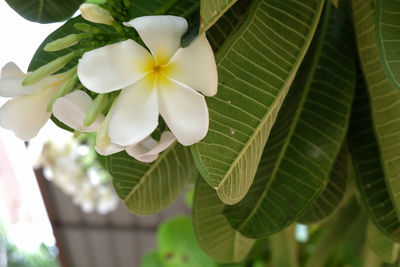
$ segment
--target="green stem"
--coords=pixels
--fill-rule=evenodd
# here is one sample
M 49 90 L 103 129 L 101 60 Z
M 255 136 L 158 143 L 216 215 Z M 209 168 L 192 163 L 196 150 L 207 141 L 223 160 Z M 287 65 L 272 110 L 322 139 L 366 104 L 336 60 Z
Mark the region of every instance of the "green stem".
M 164 5 L 155 12 L 155 15 L 162 15 L 167 13 L 168 12 L 177 4 L 178 0 L 169 0 L 165 2 Z
M 73 91 L 74 87 L 78 80 L 78 77 L 76 71 L 76 66 L 75 69 L 75 74 L 64 83 L 53 96 L 50 100 L 47 107 L 47 112 L 51 112 L 54 103 L 58 98 L 63 96 Z
M 337 214 L 337 218 L 326 225 L 325 226 L 326 231 L 319 241 L 316 245 L 314 250 L 310 257 L 306 262 L 305 267 L 323 267 L 326 262 L 335 250 L 340 243 L 347 235 L 348 231 L 359 216 L 360 212 L 360 209 L 357 202 L 354 196 Z
M 119 33 L 117 34 L 119 34 L 123 36 L 126 36 L 126 30 L 125 32 L 124 28 L 119 22 L 115 21 L 110 25 Z
M 278 233 L 273 235 L 269 238 L 269 242 L 271 247 L 271 266 L 285 266 L 298 267 L 299 265 L 297 253 L 297 244 L 295 240 L 294 233 L 294 224 L 284 230 Z
M 95 122 L 98 117 L 106 104 L 108 99 L 108 94 L 98 94 L 93 103 L 85 117 L 83 125 L 86 127 L 90 126 L 91 124 Z

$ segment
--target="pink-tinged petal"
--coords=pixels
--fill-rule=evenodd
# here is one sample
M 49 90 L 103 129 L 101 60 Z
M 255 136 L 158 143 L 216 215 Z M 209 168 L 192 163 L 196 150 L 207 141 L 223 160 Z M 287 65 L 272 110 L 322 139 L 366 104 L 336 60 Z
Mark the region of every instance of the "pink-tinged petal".
M 54 102 L 52 111 L 55 117 L 62 122 L 68 126 L 81 132 L 93 132 L 98 130 L 100 126 L 104 119 L 104 117 L 101 113 L 98 117 L 91 125 L 87 127 L 83 125 L 84 120 L 92 105 L 93 101 L 87 93 L 81 90 L 78 90 L 59 98 Z
M 111 108 L 109 112 L 105 118 L 98 131 L 96 137 L 96 141 L 95 150 L 100 154 L 105 156 L 120 152 L 124 150 L 124 148 L 123 147 L 116 144 L 111 143 L 111 141 L 108 135 L 108 132 L 110 117 Z
M 52 96 L 56 93 L 57 88 L 48 87 L 31 95 L 28 95 L 15 98 L 8 101 L 0 108 L 0 127 L 14 131 L 15 135 L 21 139 L 26 141 L 36 136 L 41 127 L 45 124 L 50 117 L 50 113 L 46 112 L 47 105 Z
M 138 143 L 146 138 L 154 131 L 158 124 L 158 107 L 157 92 L 154 87 L 154 74 L 149 74 L 138 82 L 122 90 L 111 112 L 110 123 L 108 132 L 111 142 L 123 146 L 128 146 Z
M 213 52 L 209 43 L 204 34 L 195 39 L 192 44 L 185 48 L 180 48 L 171 59 L 168 65 L 163 72 L 167 77 L 185 85 L 208 96 L 212 96 L 217 93 L 218 81 L 218 77 L 216 65 Z
M 148 137 L 137 145 L 133 145 L 126 148 L 125 150 L 129 155 L 133 157 L 137 160 L 143 162 L 148 163 L 152 162 L 158 158 L 158 153 L 152 154 L 148 154 L 147 152 L 153 148 L 157 146 L 157 141 L 152 138 L 153 137 Z
M 22 72 L 18 66 L 13 62 L 8 62 L 6 65 L 5 64 L 1 70 L 1 78 L 25 78 L 26 74 Z
M 77 73 L 80 80 L 85 87 L 94 92 L 99 93 L 105 93 L 117 90 L 135 83 L 151 71 L 154 65 L 154 60 L 150 53 L 143 47 L 131 39 L 105 46 L 85 53 L 79 61 Z
M 134 157 L 146 154 L 148 152 L 157 146 L 158 142 L 150 136 L 149 136 L 142 141 L 135 145 L 130 146 L 125 149 L 127 153 L 133 157 Z
M 161 135 L 160 139 L 158 143 L 158 144 L 145 154 L 143 156 L 147 155 L 156 154 L 157 154 L 165 150 L 176 141 L 176 139 L 172 132 L 168 131 L 164 131 Z
M 134 27 L 141 38 L 157 60 L 157 65 L 163 65 L 167 63 L 180 46 L 181 39 L 183 35 L 187 30 L 188 26 L 187 22 L 184 18 L 175 16 L 164 15 L 162 16 L 150 16 L 138 17 L 124 24 L 126 25 Z
M 186 146 L 194 144 L 204 138 L 208 130 L 209 120 L 208 111 L 204 96 L 190 88 L 181 85 L 163 78 L 160 78 L 157 85 L 157 89 L 159 98 L 159 105 L 160 113 L 170 129 L 180 143 Z
M 145 162 L 151 162 L 157 159 L 159 153 L 163 151 L 169 147 L 176 139 L 174 135 L 170 131 L 166 131 L 162 133 L 162 134 L 159 142 L 155 141 L 152 137 L 148 137 L 137 145 L 131 146 L 126 148 L 126 152 L 131 156 L 140 161 Z
M 139 156 L 133 157 L 137 160 L 145 163 L 150 163 L 154 161 L 158 158 L 158 154 L 155 154 L 151 155 L 143 156 Z

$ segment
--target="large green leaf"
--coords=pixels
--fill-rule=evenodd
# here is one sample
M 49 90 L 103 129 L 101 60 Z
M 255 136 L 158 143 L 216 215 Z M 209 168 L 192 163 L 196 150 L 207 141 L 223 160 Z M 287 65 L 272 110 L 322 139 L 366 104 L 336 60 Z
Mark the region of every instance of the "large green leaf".
M 208 134 L 203 140 L 192 147 L 193 154 L 198 168 L 203 177 L 216 191 L 223 202 L 229 204 L 235 204 L 243 198 L 252 184 L 263 149 L 278 112 L 310 43 L 320 17 L 323 4 L 322 0 L 291 1 L 287 2 L 275 0 L 257 0 L 252 2 L 247 19 L 224 46 L 218 52 L 216 58 L 219 76 L 219 87 L 217 96 L 207 99 L 210 116 L 210 124 Z
M 325 13 L 314 42 L 282 107 L 267 143 L 253 184 L 245 198 L 236 205 L 227 207 L 225 213 L 231 225 L 246 236 L 256 238 L 267 236 L 280 231 L 291 224 L 302 216 L 327 185 L 331 171 L 341 148 L 346 133 L 350 115 L 351 104 L 355 86 L 355 57 L 350 24 L 346 23 L 347 15 L 344 5 L 337 9 L 328 2 Z
M 380 60 L 384 70 L 389 80 L 400 90 L 400 49 L 399 51 L 400 43 L 400 1 L 396 0 L 376 0 L 376 39 L 379 51 Z
M 186 17 L 187 13 L 188 14 L 199 7 L 199 0 L 176 0 L 178 1 L 170 0 L 131 0 L 131 16 L 134 17 L 144 16 L 151 15 L 156 15 L 167 14 L 181 16 Z
M 181 216 L 173 219 L 162 224 L 157 231 L 157 241 L 160 258 L 165 267 L 184 267 L 188 266 L 195 267 L 216 267 L 217 265 L 214 261 L 203 252 L 197 243 L 193 228 L 191 218 Z
M 307 224 L 317 223 L 330 218 L 333 213 L 339 208 L 341 204 L 346 191 L 346 188 L 349 171 L 348 165 L 349 157 L 349 152 L 346 145 L 344 145 L 341 151 L 331 172 L 329 179 L 328 184 L 324 190 L 321 194 L 307 211 L 301 218 L 299 221 L 300 223 Z
M 134 213 L 143 215 L 155 213 L 163 209 L 171 203 L 179 194 L 182 190 L 188 179 L 194 174 L 195 168 L 189 149 L 174 142 L 166 151 L 162 152 L 157 160 L 150 164 L 140 162 L 134 159 L 124 152 L 105 157 L 105 166 L 113 178 L 113 185 L 118 195 L 123 201 L 127 208 Z
M 380 63 L 378 48 L 376 41 L 375 20 L 375 9 L 372 1 L 360 0 L 355 0 L 353 3 L 353 12 L 357 43 L 358 47 L 362 70 L 366 79 L 369 95 L 372 113 L 373 128 L 376 136 L 381 159 L 384 176 L 388 191 L 398 217 L 400 218 L 400 117 L 400 91 L 390 82 Z M 385 206 L 384 201 L 380 205 Z
M 71 17 L 74 13 L 85 0 L 6 0 L 10 7 L 14 9 L 17 13 L 26 19 L 30 21 L 44 23 L 48 23 L 66 20 L 67 18 Z
M 198 242 L 204 251 L 211 257 L 218 262 L 223 263 L 227 263 L 238 262 L 244 259 L 254 244 L 254 240 L 245 237 L 231 227 L 226 219 L 222 214 L 225 204 L 221 202 L 216 193 L 203 179 L 199 178 L 196 185 L 193 212 L 194 227 Z
M 378 230 L 370 220 L 367 229 L 367 236 L 368 244 L 371 248 L 380 258 L 383 262 L 388 263 L 394 263 L 398 259 L 399 253 L 399 249 L 400 247 L 398 243 L 394 243 L 393 240 L 389 239 Z
M 367 213 L 370 219 L 381 232 L 394 240 L 400 240 L 400 223 L 389 195 L 388 189 L 385 180 L 376 137 L 373 129 L 371 113 L 367 89 L 362 74 L 359 74 L 353 107 L 349 132 L 349 147 L 351 152 L 357 186 L 363 208 Z
M 201 32 L 205 32 L 207 30 L 226 12 L 237 0 L 214 0 L 212 1 L 208 0 L 201 0 L 200 3 L 200 13 L 202 21 L 202 23 Z
M 165 267 L 160 258 L 159 252 L 157 251 L 148 251 L 141 261 L 140 267 Z

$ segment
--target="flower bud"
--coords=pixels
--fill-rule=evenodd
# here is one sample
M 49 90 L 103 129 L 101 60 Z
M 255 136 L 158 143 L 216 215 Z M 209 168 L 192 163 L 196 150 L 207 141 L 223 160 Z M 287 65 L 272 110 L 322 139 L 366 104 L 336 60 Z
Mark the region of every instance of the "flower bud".
M 83 33 L 81 34 L 71 34 L 59 39 L 53 41 L 49 43 L 44 47 L 44 51 L 51 52 L 58 51 L 67 48 L 76 44 L 81 40 L 92 36 L 92 34 L 88 33 Z
M 66 81 L 58 90 L 53 96 L 50 100 L 47 107 L 47 112 L 51 112 L 54 103 L 57 99 L 58 98 L 63 96 L 67 94 L 73 90 L 76 83 L 77 83 L 78 79 L 78 77 L 76 73 Z M 74 67 L 75 71 L 77 70 Z
M 111 25 L 114 21 L 114 20 L 110 13 L 96 4 L 85 3 L 80 6 L 80 10 L 82 17 L 88 21 L 102 24 Z
M 74 26 L 75 29 L 85 32 L 97 34 L 101 33 L 101 29 L 98 28 L 94 26 L 84 23 L 75 23 Z
M 104 108 L 107 103 L 108 97 L 108 95 L 106 94 L 99 94 L 94 100 L 94 101 L 89 111 L 84 119 L 84 121 L 83 125 L 86 127 L 90 126 L 97 118 L 100 114 L 101 112 Z
M 22 86 L 26 86 L 34 84 L 38 82 L 44 78 L 56 72 L 65 66 L 70 60 L 76 56 L 77 55 L 73 52 L 66 55 L 59 57 L 56 59 L 28 74 L 26 78 L 22 81 Z

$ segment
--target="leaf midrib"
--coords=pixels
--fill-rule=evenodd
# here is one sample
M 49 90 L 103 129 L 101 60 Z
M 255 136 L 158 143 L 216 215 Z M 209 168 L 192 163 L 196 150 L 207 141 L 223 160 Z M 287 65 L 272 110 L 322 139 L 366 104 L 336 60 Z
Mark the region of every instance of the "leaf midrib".
M 271 107 L 266 113 L 253 133 L 248 140 L 246 144 L 241 150 L 236 158 L 228 170 L 227 173 L 216 188 L 217 192 L 221 186 L 231 174 L 232 170 L 242 158 L 245 153 L 247 152 L 247 148 L 252 144 L 256 137 L 259 133 L 266 122 L 270 117 L 270 113 L 272 113 L 277 101 L 279 101 L 283 94 L 287 93 L 288 89 L 293 81 L 301 62 L 303 59 L 311 42 L 312 38 L 310 38 L 310 35 L 313 36 L 315 32 L 317 27 L 315 26 L 319 20 L 321 14 L 324 0 L 320 4 L 319 10 L 316 15 L 318 18 L 314 20 L 314 21 L 310 26 L 311 29 L 306 37 L 307 40 L 304 45 L 302 50 L 295 63 L 291 73 L 287 79 L 286 85 L 284 87 L 277 96 L 274 101 L 274 103 Z M 254 15 L 252 19 L 253 21 Z
M 386 60 L 386 52 L 383 46 L 383 42 L 384 40 L 382 34 L 380 23 L 381 13 L 383 0 L 378 0 L 376 1 L 375 18 L 375 26 L 376 40 L 377 40 L 376 44 L 380 55 L 379 54 L 379 59 L 383 69 L 389 81 L 398 89 L 400 89 L 399 86 L 398 81 L 394 79 L 393 73 Z M 384 0 L 387 1 L 389 0 Z
M 200 34 L 205 32 L 206 31 L 213 25 L 214 25 L 219 18 L 235 3 L 238 1 L 236 0 L 234 0 L 232 1 L 222 9 L 220 11 L 217 15 L 216 17 L 215 15 L 211 21 L 210 20 L 207 26 L 202 28 L 200 31 Z M 216 0 L 212 0 L 214 1 Z
M 46 0 L 39 0 L 38 15 L 38 21 L 42 21 L 41 20 L 43 14 L 44 6 L 44 1 Z
M 272 173 L 271 174 L 271 178 L 276 177 L 276 174 L 286 153 L 288 147 L 291 142 L 292 138 L 294 132 L 297 127 L 297 123 L 301 114 L 310 89 L 312 83 L 314 79 L 314 75 L 317 69 L 318 64 L 320 59 L 322 55 L 322 49 L 326 42 L 324 41 L 320 41 L 317 45 L 313 59 L 312 65 L 310 69 L 300 101 L 296 110 L 296 113 L 291 124 L 290 129 L 283 145 L 280 153 Z M 240 231 L 254 215 L 259 208 L 271 186 L 275 179 L 269 179 L 265 189 L 254 206 L 252 210 L 249 215 L 240 225 L 237 229 Z M 319 38 L 321 40 L 325 40 L 329 24 L 330 15 L 330 5 L 327 5 L 325 13 L 321 35 Z

